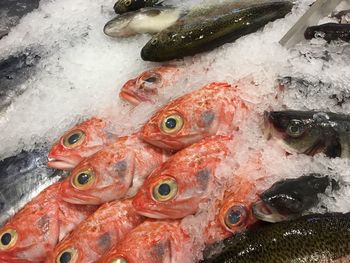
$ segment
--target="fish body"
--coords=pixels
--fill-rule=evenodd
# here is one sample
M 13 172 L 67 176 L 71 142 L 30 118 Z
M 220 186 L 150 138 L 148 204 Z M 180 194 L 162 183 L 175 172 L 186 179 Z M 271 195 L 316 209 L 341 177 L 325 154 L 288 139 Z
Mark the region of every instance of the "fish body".
M 136 213 L 132 205 L 130 198 L 122 201 L 114 201 L 103 205 L 89 217 L 81 223 L 67 236 L 56 246 L 52 254 L 47 258 L 46 263 L 53 262 L 53 263 L 58 262 L 68 255 L 72 258 L 75 258 L 76 262 L 92 263 L 97 261 L 109 250 L 118 244 L 127 234 L 130 231 L 138 225 L 141 224 L 144 218 Z
M 149 8 L 144 8 L 138 11 L 131 12 L 120 15 L 107 22 L 104 28 L 104 33 L 111 37 L 127 37 L 138 34 L 147 33 L 153 34 L 161 31 L 169 27 L 175 23 L 179 18 L 183 16 L 185 12 L 179 9 L 171 7 L 147 7 Z
M 156 102 L 157 98 L 162 92 L 164 90 L 170 89 L 178 80 L 178 79 L 184 71 L 183 67 L 174 66 L 170 65 L 165 65 L 160 67 L 154 68 L 143 72 L 137 77 L 126 82 L 123 86 L 119 94 L 120 97 L 125 100 L 132 104 L 137 105 L 143 102 L 149 102 L 153 103 Z
M 275 222 L 292 219 L 299 216 L 307 210 L 317 205 L 319 201 L 319 195 L 325 193 L 328 188 L 334 190 L 338 187 L 337 183 L 328 176 L 323 176 L 319 174 L 309 174 L 296 178 L 283 180 L 275 183 L 271 187 L 260 194 L 260 200 L 254 204 L 253 208 L 255 216 L 260 220 L 263 220 L 269 222 Z M 266 208 L 269 213 L 265 213 Z
M 180 150 L 206 137 L 214 135 L 228 135 L 232 134 L 234 130 L 237 130 L 240 123 L 243 119 L 247 112 L 248 107 L 243 100 L 239 98 L 236 87 L 226 83 L 218 83 L 214 82 L 207 85 L 198 90 L 192 92 L 178 98 L 168 104 L 155 113 L 142 129 L 140 135 L 142 139 L 158 147 L 169 150 Z
M 161 4 L 162 1 L 160 0 L 119 0 L 115 3 L 114 7 L 115 13 L 118 14 L 123 14 L 127 12 L 134 11 L 138 10 L 145 7 L 152 7 Z
M 161 164 L 167 156 L 160 150 L 140 140 L 137 135 L 121 137 L 114 143 L 106 147 L 88 158 L 84 159 L 78 166 L 73 169 L 69 177 L 62 182 L 62 196 L 65 201 L 78 204 L 92 204 L 97 205 L 126 197 L 130 197 L 134 195 L 150 172 Z
M 69 232 L 78 224 L 94 211 L 97 208 L 90 206 L 80 206 L 62 202 L 59 194 L 60 190 L 60 181 L 47 188 L 43 191 L 26 205 L 0 229 L 0 261 L 4 263 L 41 262 L 51 253 L 58 241 L 64 237 Z
M 33 196 L 38 191 L 66 176 L 66 174 L 61 171 L 54 170 L 47 167 L 47 151 L 48 149 L 46 145 L 41 145 L 30 151 L 22 151 L 16 155 L 4 159 L 0 161 L 0 225 L 1 225 L 12 216 L 30 200 Z
M 350 154 L 349 148 L 350 130 L 350 117 L 346 115 L 329 112 L 303 111 L 274 111 L 270 112 L 265 112 L 265 128 L 268 136 L 277 139 L 284 149 L 291 153 L 295 152 L 313 155 L 321 152 L 330 157 L 334 157 L 349 158 Z
M 190 237 L 181 229 L 179 221 L 162 220 L 160 221 L 149 221 L 147 220 L 129 233 L 124 240 L 106 254 L 99 262 L 102 263 L 118 262 L 139 263 L 139 262 L 146 263 L 171 262 L 172 263 L 178 262 L 185 263 L 191 263 L 190 255 L 191 251 L 190 244 Z
M 34 73 L 38 62 L 40 58 L 37 51 L 33 49 L 28 49 L 16 54 L 12 54 L 6 57 L 0 59 L 0 112 L 5 110 L 14 101 L 16 97 L 22 94 L 26 90 L 27 86 L 23 85 Z
M 342 40 L 346 42 L 350 42 L 350 24 L 349 24 L 327 23 L 325 24 L 308 27 L 304 33 L 305 39 L 309 39 L 308 40 L 313 38 L 320 37 L 324 39 L 328 42 L 332 41 L 333 40 Z
M 207 7 L 202 9 L 196 9 L 178 21 L 172 26 L 155 35 L 143 48 L 141 52 L 142 59 L 148 61 L 165 61 L 195 54 L 213 49 L 226 43 L 231 42 L 245 35 L 255 32 L 269 22 L 282 18 L 291 11 L 293 4 L 288 1 L 270 1 L 238 2 L 234 1 L 233 3 L 224 3 Z
M 342 214 L 333 213 L 329 214 L 316 214 L 302 217 L 292 221 L 286 221 L 248 230 L 244 233 L 229 238 L 223 242 L 224 250 L 213 257 L 203 261 L 203 263 L 233 263 L 270 263 L 274 262 L 295 263 L 309 262 L 307 263 L 332 262 L 349 262 L 350 246 L 349 240 L 350 236 L 350 214 Z
M 232 137 L 224 136 L 215 136 L 206 139 L 187 148 L 178 152 L 157 168 L 149 175 L 133 200 L 133 204 L 138 213 L 148 217 L 161 219 L 168 218 L 174 219 L 178 218 L 182 218 L 188 215 L 193 214 L 197 211 L 199 203 L 207 198 L 212 189 L 217 176 L 216 169 L 223 160 L 230 154 L 230 150 L 227 145 L 232 139 Z
M 90 156 L 100 150 L 107 145 L 115 141 L 116 136 L 108 132 L 107 131 L 107 123 L 103 120 L 94 117 L 77 125 L 66 132 L 51 148 L 48 155 L 48 166 L 53 168 L 67 170 L 73 169 L 82 159 Z

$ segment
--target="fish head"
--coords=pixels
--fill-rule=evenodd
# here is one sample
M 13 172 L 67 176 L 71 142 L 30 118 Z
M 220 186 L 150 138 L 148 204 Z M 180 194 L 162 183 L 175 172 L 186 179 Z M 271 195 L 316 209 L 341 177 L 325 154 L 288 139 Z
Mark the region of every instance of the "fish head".
M 264 116 L 265 130 L 266 135 L 270 138 L 272 137 L 278 140 L 278 142 L 282 145 L 284 149 L 291 153 L 303 153 L 313 155 L 324 150 L 327 137 L 326 131 L 328 131 L 329 121 L 326 113 L 305 112 L 299 111 L 274 111 L 270 112 L 265 112 Z M 328 134 L 330 139 L 332 134 Z
M 219 126 L 225 124 L 232 125 L 233 112 L 224 112 L 224 109 L 218 106 L 218 102 L 213 99 L 212 95 L 219 89 L 225 90 L 231 86 L 225 83 L 212 83 L 195 92 L 187 94 L 174 100 L 154 114 L 147 123 L 143 126 L 140 134 L 141 138 L 149 143 L 161 148 L 169 150 L 180 150 L 204 138 L 215 134 Z
M 125 14 L 117 16 L 105 24 L 104 28 L 103 30 L 105 34 L 111 37 L 126 37 L 131 36 L 135 34 L 135 32 L 128 27 L 130 23 L 134 18 L 137 13 L 133 12 L 130 12 Z
M 53 168 L 66 170 L 70 170 L 76 166 L 82 159 L 91 155 L 102 149 L 113 136 L 105 130 L 106 126 L 105 121 L 95 118 L 93 118 L 79 124 L 68 131 L 53 145 L 49 152 L 48 159 L 48 166 Z
M 207 198 L 212 189 L 215 178 L 216 169 L 219 164 L 226 155 L 228 150 L 224 144 L 230 139 L 221 135 L 217 137 L 208 138 L 181 151 L 174 155 L 164 163 L 153 171 L 147 178 L 133 200 L 133 205 L 138 213 L 147 217 L 160 219 L 169 218 L 173 219 L 185 217 L 196 212 L 200 203 Z
M 115 4 L 113 8 L 117 14 L 122 14 L 126 13 L 130 11 L 134 11 L 139 9 L 145 6 L 145 0 L 118 0 Z
M 0 262 L 42 262 L 52 250 L 58 241 L 59 234 L 58 215 L 58 207 L 56 204 L 57 193 L 56 189 L 57 183 L 43 191 L 39 196 L 35 198 L 31 204 L 26 206 L 21 210 L 7 223 L 0 229 Z
M 186 244 L 189 238 L 182 230 L 178 221 L 163 220 L 159 221 L 155 221 L 147 220 L 127 234 L 125 239 L 120 242 L 101 259 L 100 263 L 138 263 L 140 262 L 145 263 L 168 262 L 187 262 L 188 255 L 186 249 Z
M 125 83 L 122 88 L 119 96 L 125 100 L 135 105 L 139 104 L 146 101 L 153 102 L 159 91 L 161 89 L 168 87 L 176 81 L 175 77 L 177 72 L 179 71 L 179 67 L 168 65 L 160 67 L 151 69 L 143 72 L 136 78 L 130 80 Z
M 76 204 L 86 204 L 97 205 L 124 197 L 132 183 L 135 163 L 134 152 L 125 146 L 121 138 L 115 143 L 101 150 L 83 161 L 76 167 L 72 171 L 69 177 L 63 181 L 61 189 L 63 199 L 68 202 Z

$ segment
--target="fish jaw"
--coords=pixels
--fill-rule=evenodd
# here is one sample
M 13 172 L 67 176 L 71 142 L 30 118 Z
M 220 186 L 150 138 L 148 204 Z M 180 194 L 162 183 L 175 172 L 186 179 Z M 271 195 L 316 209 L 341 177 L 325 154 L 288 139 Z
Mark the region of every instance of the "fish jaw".
M 138 93 L 133 91 L 136 89 L 136 79 L 131 79 L 124 84 L 119 94 L 120 98 L 124 99 L 126 101 L 136 106 L 142 102 L 143 100 L 136 94 Z
M 284 221 L 294 218 L 291 216 L 284 215 L 280 213 L 275 209 L 271 206 L 265 203 L 261 200 L 255 202 L 252 207 L 252 210 L 256 218 L 262 221 L 273 223 L 275 223 Z
M 71 170 L 78 165 L 79 162 L 83 159 L 81 156 L 77 155 L 71 155 L 70 157 L 62 156 L 55 156 L 51 153 L 48 158 L 48 163 L 47 163 L 50 168 L 58 169 L 63 170 Z

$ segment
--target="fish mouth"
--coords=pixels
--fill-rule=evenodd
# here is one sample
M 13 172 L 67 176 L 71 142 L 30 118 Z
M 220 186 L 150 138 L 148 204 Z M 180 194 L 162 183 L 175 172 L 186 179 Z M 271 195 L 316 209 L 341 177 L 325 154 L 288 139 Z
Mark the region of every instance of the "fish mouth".
M 291 219 L 291 216 L 281 214 L 275 209 L 271 206 L 267 204 L 264 201 L 260 200 L 253 204 L 252 209 L 254 216 L 258 219 L 262 221 L 273 223 L 284 221 Z
M 48 159 L 48 163 L 47 163 L 50 168 L 58 169 L 63 170 L 71 170 L 76 167 L 79 162 L 80 162 L 81 158 L 67 157 L 62 156 L 50 157 L 49 155 Z
M 72 204 L 85 205 L 99 205 L 103 203 L 101 199 L 100 201 L 100 198 L 86 195 L 80 194 L 79 195 L 77 194 L 70 195 L 66 193 L 63 192 L 62 195 L 62 199 L 67 202 Z
M 158 212 L 153 211 L 149 212 L 147 211 L 137 210 L 137 213 L 148 218 L 159 219 L 167 219 L 171 218 L 171 217 L 165 214 Z
M 130 91 L 122 90 L 119 94 L 120 97 L 130 103 L 136 106 L 140 104 L 142 101 L 138 96 L 131 92 Z

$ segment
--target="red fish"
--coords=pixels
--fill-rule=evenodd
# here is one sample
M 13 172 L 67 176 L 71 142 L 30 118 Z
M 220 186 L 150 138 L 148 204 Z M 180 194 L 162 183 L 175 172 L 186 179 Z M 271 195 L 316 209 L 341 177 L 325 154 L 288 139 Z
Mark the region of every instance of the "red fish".
M 120 201 L 115 201 L 102 205 L 97 211 L 84 221 L 80 225 L 55 247 L 55 249 L 51 256 L 46 261 L 47 263 L 66 262 L 64 259 L 70 258 L 70 262 L 77 262 L 90 263 L 95 262 L 119 242 L 134 228 L 138 225 L 141 224 L 144 219 L 143 217 L 137 214 L 132 205 L 130 199 Z
M 92 118 L 75 126 L 68 131 L 52 146 L 48 156 L 48 166 L 53 168 L 67 170 L 71 170 L 84 158 L 90 156 L 100 150 L 106 145 L 107 145 L 115 140 L 116 136 L 111 134 L 106 131 L 106 121 L 96 118 Z
M 122 262 L 133 263 L 155 263 L 166 262 L 177 263 L 175 262 L 187 263 L 191 262 L 190 256 L 191 252 L 190 241 L 189 236 L 181 229 L 179 221 L 160 220 L 162 221 L 146 221 L 137 227 L 128 234 L 126 238 L 104 256 L 99 262 L 100 263 Z
M 82 206 L 70 204 L 62 201 L 59 195 L 61 183 L 58 182 L 43 191 L 22 209 L 0 229 L 0 262 L 5 263 L 13 263 L 42 262 L 50 254 L 59 240 L 74 228 L 83 220 L 97 209 L 93 206 Z
M 120 92 L 119 96 L 130 103 L 136 105 L 140 104 L 142 102 L 155 102 L 157 96 L 162 90 L 170 88 L 176 83 L 179 77 L 184 70 L 184 68 L 170 65 L 166 65 L 148 70 L 141 73 L 137 78 L 127 81 L 123 86 Z
M 137 194 L 134 198 L 133 204 L 137 211 L 141 214 L 148 217 L 161 219 L 168 218 L 174 219 L 177 218 L 182 218 L 187 215 L 193 214 L 197 211 L 199 203 L 209 196 L 212 190 L 217 176 L 216 170 L 219 165 L 230 153 L 228 143 L 232 141 L 232 137 L 224 136 L 213 136 L 191 146 L 177 153 L 171 157 L 164 163 L 150 174 Z
M 137 135 L 120 137 L 116 142 L 106 147 L 100 151 L 82 161 L 71 173 L 71 175 L 62 182 L 62 196 L 65 201 L 78 204 L 100 204 L 119 199 L 133 196 L 142 184 L 147 175 L 164 161 L 166 157 L 163 151 L 148 144 L 139 139 Z
M 214 82 L 209 84 L 198 90 L 187 94 L 171 102 L 156 113 L 144 126 L 141 131 L 141 137 L 146 141 L 158 147 L 170 150 L 180 150 L 206 137 L 214 135 L 230 135 L 233 131 L 237 129 L 241 121 L 245 118 L 245 114 L 247 110 L 247 105 L 239 98 L 236 86 L 232 86 L 226 83 L 218 83 Z

